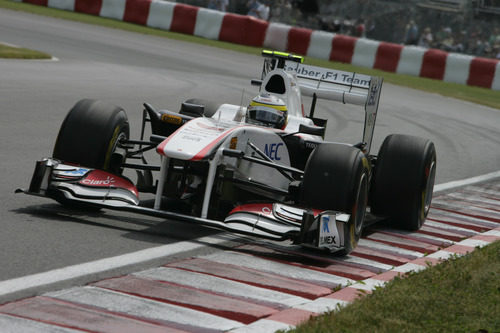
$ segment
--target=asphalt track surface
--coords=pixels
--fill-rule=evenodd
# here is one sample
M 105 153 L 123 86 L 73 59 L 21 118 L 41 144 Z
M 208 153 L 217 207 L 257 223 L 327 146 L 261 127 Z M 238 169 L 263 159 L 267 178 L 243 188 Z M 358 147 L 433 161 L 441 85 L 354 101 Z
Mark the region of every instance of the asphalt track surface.
M 259 77 L 262 60 L 258 57 L 197 45 L 5 10 L 0 10 L 0 41 L 46 52 L 58 57 L 58 61 L 34 61 L 0 60 L 0 149 L 2 160 L 0 167 L 2 178 L 0 191 L 1 219 L 0 248 L 0 281 L 105 258 L 213 234 L 210 230 L 158 219 L 111 212 L 95 215 L 62 210 L 58 205 L 44 199 L 14 194 L 15 188 L 28 186 L 35 160 L 50 155 L 60 125 L 67 111 L 81 98 L 101 99 L 125 107 L 131 123 L 132 137 L 139 135 L 142 102 L 149 102 L 156 107 L 177 110 L 183 100 L 192 97 L 206 98 L 235 104 L 246 103 L 258 91 L 249 85 L 250 79 Z M 500 131 L 499 110 L 386 84 L 382 93 L 373 151 L 377 151 L 384 137 L 391 133 L 405 133 L 427 137 L 435 142 L 438 154 L 437 184 L 497 171 L 500 164 Z M 327 139 L 356 143 L 360 139 L 363 114 L 359 109 L 320 101 L 316 115 L 330 118 Z M 217 251 L 212 248 L 195 251 Z

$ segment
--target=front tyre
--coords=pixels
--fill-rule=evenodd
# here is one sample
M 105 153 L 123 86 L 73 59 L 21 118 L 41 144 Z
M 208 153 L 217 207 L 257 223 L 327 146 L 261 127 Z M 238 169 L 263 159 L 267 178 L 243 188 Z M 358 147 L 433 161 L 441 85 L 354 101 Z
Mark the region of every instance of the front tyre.
M 421 228 L 429 211 L 432 199 L 436 170 L 436 152 L 434 144 L 428 140 L 414 136 L 394 134 L 387 137 L 380 148 L 373 179 L 371 198 L 371 212 L 377 215 L 387 216 L 392 224 L 406 230 L 415 231 Z
M 323 143 L 312 152 L 306 164 L 302 188 L 302 203 L 307 207 L 325 210 L 332 210 L 350 214 L 350 218 L 344 229 L 344 249 L 335 253 L 341 255 L 346 255 L 353 251 L 357 244 L 362 232 L 368 197 L 369 179 L 369 163 L 365 155 L 358 149 L 347 145 Z
M 62 124 L 54 148 L 53 157 L 64 162 L 102 170 L 117 174 L 121 174 L 126 151 L 121 154 L 114 155 L 120 140 L 129 138 L 129 125 L 126 113 L 122 108 L 99 101 L 88 99 L 83 99 L 76 103 L 67 115 Z M 95 206 L 67 199 L 62 193 L 54 192 L 54 199 L 68 208 L 90 210 L 100 210 Z
M 76 103 L 74 107 L 70 110 L 62 124 L 54 148 L 53 157 L 67 163 L 72 163 L 84 166 L 103 170 L 118 174 L 121 173 L 121 163 L 124 161 L 113 159 L 112 157 L 120 140 L 129 139 L 129 125 L 127 116 L 125 112 L 122 108 L 99 101 L 88 99 L 83 99 Z

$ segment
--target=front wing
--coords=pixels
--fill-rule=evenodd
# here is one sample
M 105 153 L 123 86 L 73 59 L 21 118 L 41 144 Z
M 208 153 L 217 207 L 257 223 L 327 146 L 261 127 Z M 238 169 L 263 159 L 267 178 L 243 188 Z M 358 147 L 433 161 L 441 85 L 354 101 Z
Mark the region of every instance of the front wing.
M 188 215 L 175 212 L 141 206 L 137 189 L 129 180 L 123 177 L 100 170 L 65 164 L 51 158 L 48 158 L 37 162 L 33 176 L 28 190 L 20 189 L 15 191 L 23 193 L 51 198 L 62 202 L 68 202 L 130 212 L 202 225 L 241 234 L 279 241 L 290 240 L 297 244 L 333 251 L 343 250 L 344 246 L 344 229 L 349 220 L 350 215 L 339 212 L 313 210 L 276 203 L 247 204 L 234 208 L 223 221 L 216 220 Z

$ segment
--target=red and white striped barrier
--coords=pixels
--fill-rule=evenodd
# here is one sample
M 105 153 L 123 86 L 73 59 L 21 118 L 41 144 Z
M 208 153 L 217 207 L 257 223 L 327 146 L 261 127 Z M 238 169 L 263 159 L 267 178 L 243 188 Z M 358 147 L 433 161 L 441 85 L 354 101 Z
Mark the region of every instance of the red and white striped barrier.
M 251 17 L 211 10 L 172 2 L 156 0 L 14 0 L 60 9 L 84 13 L 129 22 L 181 33 L 199 36 L 204 38 L 251 46 L 262 47 L 305 55 L 321 59 L 340 62 L 392 72 L 487 88 L 500 91 L 500 60 L 445 52 L 438 50 L 395 44 L 290 26 L 278 23 L 271 23 Z

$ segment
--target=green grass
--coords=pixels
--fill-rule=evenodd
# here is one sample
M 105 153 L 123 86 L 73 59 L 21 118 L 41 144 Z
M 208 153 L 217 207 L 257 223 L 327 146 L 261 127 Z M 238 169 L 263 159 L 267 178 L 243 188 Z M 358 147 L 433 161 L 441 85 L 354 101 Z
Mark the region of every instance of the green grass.
M 7 45 L 0 43 L 0 58 L 19 59 L 49 59 L 52 57 L 45 53 L 37 51 L 24 48 Z
M 500 92 L 488 89 L 457 84 L 406 75 L 402 75 L 365 68 L 306 57 L 306 63 L 319 66 L 338 69 L 353 72 L 357 72 L 370 75 L 383 76 L 386 82 L 393 84 L 421 90 L 459 99 L 500 109 Z M 36 14 L 76 21 L 84 23 L 103 26 L 137 33 L 153 35 L 188 42 L 196 43 L 230 50 L 259 55 L 262 48 L 251 47 L 206 39 L 194 36 L 165 31 L 120 21 L 66 11 L 53 9 L 41 6 L 15 2 L 7 0 L 0 0 L 0 8 L 5 8 L 15 10 L 20 10 Z
M 358 299 L 342 309 L 312 319 L 291 331 L 296 333 L 347 332 L 477 332 L 487 333 L 500 332 L 500 242 L 496 242 L 460 258 L 455 258 L 417 273 L 412 273 L 406 278 L 397 278 L 389 283 L 383 288 L 377 288 L 373 293 Z

